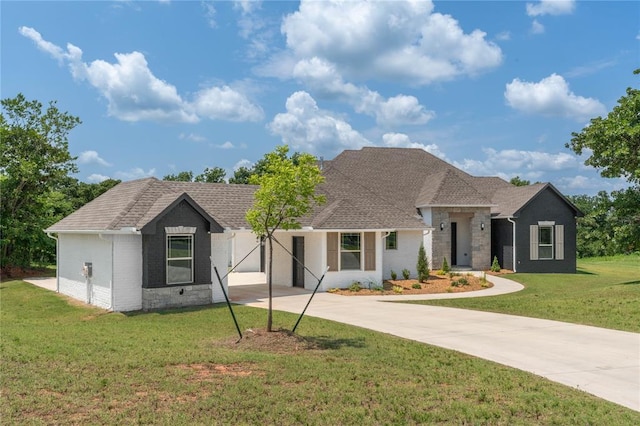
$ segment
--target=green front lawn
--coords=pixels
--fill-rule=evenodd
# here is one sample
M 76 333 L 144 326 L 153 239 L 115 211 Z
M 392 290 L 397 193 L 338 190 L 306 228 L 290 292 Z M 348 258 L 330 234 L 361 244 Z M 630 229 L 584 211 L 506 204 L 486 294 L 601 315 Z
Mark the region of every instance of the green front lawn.
M 292 424 L 435 424 L 640 424 L 640 414 L 581 392 L 517 370 L 455 352 L 307 316 L 297 331 L 315 345 L 315 349 L 278 352 L 234 344 L 235 329 L 225 306 L 219 306 L 126 315 L 88 307 L 19 281 L 1 283 L 0 416 L 3 424 Z M 236 306 L 236 313 L 243 328 L 261 328 L 267 323 L 265 310 Z M 274 324 L 291 327 L 297 316 L 275 311 Z
M 636 255 L 581 259 L 578 262 L 578 274 L 511 274 L 504 277 L 524 284 L 525 289 L 519 292 L 500 296 L 450 300 L 439 300 L 410 302 L 495 312 L 556 320 L 635 332 L 640 332 L 640 255 Z

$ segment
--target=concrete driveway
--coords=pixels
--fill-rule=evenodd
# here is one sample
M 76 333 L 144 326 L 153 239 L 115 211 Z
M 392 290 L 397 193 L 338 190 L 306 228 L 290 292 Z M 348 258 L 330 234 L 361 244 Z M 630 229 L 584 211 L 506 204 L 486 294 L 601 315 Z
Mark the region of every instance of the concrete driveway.
M 412 298 L 416 299 L 421 296 L 400 296 L 382 297 L 356 296 L 352 297 L 318 293 L 307 310 L 307 315 L 336 321 L 454 350 L 523 370 L 578 389 L 640 412 L 640 334 L 546 320 L 509 315 L 441 307 L 393 303 L 383 301 Z M 310 293 L 299 289 L 278 288 L 273 301 L 274 309 L 300 314 L 309 298 Z M 496 286 L 475 294 L 467 293 L 467 297 L 511 292 L 520 285 L 500 277 L 487 277 Z M 243 299 L 239 293 L 234 302 L 266 309 L 268 301 L 254 292 L 250 298 Z M 463 294 L 447 294 L 440 297 L 463 297 Z M 437 298 L 434 294 L 423 298 Z
M 394 300 L 475 297 L 490 296 L 514 292 L 524 288 L 519 284 L 501 277 L 486 276 L 495 286 L 478 292 L 411 296 L 342 296 L 325 293 L 317 293 L 307 311 L 307 315 L 336 321 L 454 350 L 523 370 L 578 389 L 640 412 L 640 334 L 533 318 L 451 308 L 407 304 L 387 303 Z M 296 288 L 274 286 L 274 309 L 300 314 L 309 299 L 311 292 Z M 233 302 L 264 309 L 268 305 L 266 284 L 231 287 L 230 295 Z M 32 279 L 24 281 L 55 291 L 55 278 Z

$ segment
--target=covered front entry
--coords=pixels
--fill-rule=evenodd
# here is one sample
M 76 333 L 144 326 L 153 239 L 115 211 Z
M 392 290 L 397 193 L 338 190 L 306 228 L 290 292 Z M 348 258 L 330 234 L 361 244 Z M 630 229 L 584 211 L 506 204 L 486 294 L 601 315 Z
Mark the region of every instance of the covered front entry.
M 450 214 L 451 222 L 450 226 L 451 238 L 451 250 L 450 254 L 451 266 L 472 266 L 471 227 L 471 222 L 473 214 L 461 213 L 459 214 Z

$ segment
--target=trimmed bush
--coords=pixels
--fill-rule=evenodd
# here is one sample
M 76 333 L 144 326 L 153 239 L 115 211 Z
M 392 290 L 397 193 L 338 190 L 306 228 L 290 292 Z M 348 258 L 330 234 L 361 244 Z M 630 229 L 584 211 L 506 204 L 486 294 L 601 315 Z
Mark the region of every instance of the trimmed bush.
M 500 272 L 501 268 L 501 267 L 498 261 L 497 256 L 494 256 L 492 264 L 490 270 L 493 272 Z
M 425 282 L 428 280 L 429 274 L 428 258 L 427 258 L 423 243 L 421 243 L 418 253 L 417 266 L 416 266 L 418 277 L 419 282 Z
M 446 273 L 450 272 L 450 267 L 447 261 L 446 256 L 443 260 L 442 266 L 441 270 L 445 272 Z
M 393 270 L 392 271 L 391 269 L 390 274 L 392 280 L 397 280 L 397 273 Z
M 407 280 L 410 278 L 410 271 L 406 268 L 402 270 L 402 274 L 404 279 Z

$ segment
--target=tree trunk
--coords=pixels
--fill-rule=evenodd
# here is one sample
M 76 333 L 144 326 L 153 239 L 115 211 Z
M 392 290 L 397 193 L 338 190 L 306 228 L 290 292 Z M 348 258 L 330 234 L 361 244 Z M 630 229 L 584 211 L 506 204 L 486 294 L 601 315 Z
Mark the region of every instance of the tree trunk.
M 269 251 L 268 274 L 267 273 L 268 296 L 268 309 L 267 328 L 267 332 L 272 332 L 272 276 L 273 254 L 272 235 L 268 233 Z

